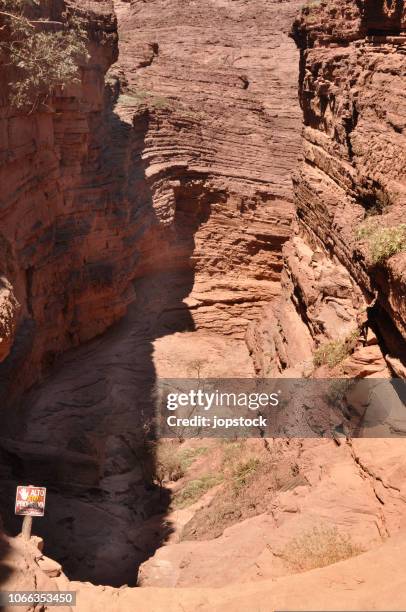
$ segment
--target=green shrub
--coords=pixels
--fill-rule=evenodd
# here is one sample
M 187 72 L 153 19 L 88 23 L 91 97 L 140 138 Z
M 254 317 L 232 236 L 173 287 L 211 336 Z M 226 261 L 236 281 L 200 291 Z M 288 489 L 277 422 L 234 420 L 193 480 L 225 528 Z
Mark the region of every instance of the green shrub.
M 352 542 L 351 538 L 347 535 L 339 533 L 335 527 L 314 527 L 313 529 L 290 541 L 280 553 L 281 556 L 296 569 L 300 571 L 305 571 L 326 566 L 351 557 L 361 554 L 363 550 L 360 546 Z
M 305 18 L 306 18 L 307 23 L 312 22 L 317 20 L 318 19 L 312 16 L 307 12 L 313 9 L 320 7 L 322 4 L 321 0 L 309 0 L 303 5 L 302 9 L 303 8 L 307 14 Z
M 318 347 L 315 352 L 313 358 L 313 362 L 316 367 L 323 365 L 327 365 L 330 369 L 338 365 L 347 357 L 348 357 L 355 348 L 359 337 L 359 330 L 356 330 L 342 340 L 336 340 L 328 342 Z
M 209 490 L 222 482 L 223 478 L 221 475 L 207 474 L 197 479 L 189 481 L 179 493 L 175 495 L 174 502 L 175 507 L 182 508 L 192 505 Z
M 154 95 L 151 101 L 151 105 L 155 108 L 159 109 L 163 109 L 171 107 L 171 103 L 172 104 L 170 99 L 164 96 L 160 95 Z
M 247 461 L 238 463 L 233 472 L 233 486 L 234 490 L 238 492 L 245 486 L 249 483 L 252 477 L 256 472 L 260 464 L 260 460 L 255 457 L 250 457 Z
M 172 104 L 171 100 L 164 96 L 160 95 L 156 95 L 150 92 L 142 90 L 138 90 L 119 95 L 118 103 L 125 106 L 138 106 L 143 104 L 151 108 L 159 109 L 170 108 Z
M 183 449 L 177 440 L 161 440 L 157 443 L 154 443 L 152 451 L 151 451 L 154 456 L 155 469 L 154 478 L 162 486 L 165 481 L 176 481 L 183 477 L 188 469 L 197 458 L 207 453 L 209 449 L 207 447 L 187 448 Z
M 397 226 L 389 227 L 380 227 L 375 220 L 366 223 L 357 230 L 357 239 L 366 241 L 371 254 L 372 262 L 379 263 L 384 261 L 398 253 L 406 250 L 406 224 L 401 224 Z
M 178 480 L 184 476 L 185 470 L 178 452 L 178 445 L 177 441 L 170 440 L 169 442 L 163 441 L 158 443 L 155 449 L 155 475 L 156 479 L 161 485 L 165 480 L 174 481 Z
M 196 448 L 186 448 L 179 452 L 179 458 L 182 466 L 185 471 L 193 464 L 195 460 L 201 456 L 205 455 L 209 451 L 208 447 L 198 447 Z
M 139 98 L 133 95 L 123 94 L 121 94 L 118 99 L 118 103 L 124 106 L 136 106 L 139 104 L 140 100 Z
M 66 85 L 79 80 L 78 61 L 88 58 L 86 44 L 87 36 L 82 23 L 77 17 L 64 15 L 65 22 L 58 31 L 46 31 L 46 20 L 33 21 L 27 12 L 40 5 L 39 0 L 0 0 L 0 15 L 4 23 L 0 45 L 0 50 L 4 64 L 13 70 L 13 80 L 16 72 L 18 78 L 10 83 L 10 103 L 17 108 L 30 106 L 32 111 Z

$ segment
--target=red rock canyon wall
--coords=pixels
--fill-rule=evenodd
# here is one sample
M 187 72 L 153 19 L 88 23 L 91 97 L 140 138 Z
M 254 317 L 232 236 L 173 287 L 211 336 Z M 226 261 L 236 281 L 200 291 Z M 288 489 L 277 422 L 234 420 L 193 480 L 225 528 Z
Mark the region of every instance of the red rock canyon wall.
M 279 292 L 282 244 L 290 237 L 293 212 L 290 173 L 296 162 L 299 140 L 300 111 L 296 102 L 297 52 L 287 33 L 301 2 L 262 2 L 253 8 L 247 0 L 196 3 L 170 2 L 162 0 L 122 2 L 117 0 L 114 6 L 120 22 L 120 58 L 108 72 L 106 92 L 102 77 L 117 58 L 116 23 L 111 2 L 65 3 L 68 8 L 80 9 L 89 23 L 91 60 L 82 69 L 82 84 L 65 90 L 47 111 L 25 115 L 12 110 L 3 96 L 1 115 L 2 131 L 2 236 L 3 268 L 0 314 L 3 400 L 8 399 L 10 388 L 25 388 L 40 377 L 63 350 L 97 335 L 122 316 L 134 295 L 132 280 L 165 270 L 184 270 L 182 309 L 189 309 L 193 326 L 243 339 L 249 321 L 257 319 L 263 306 Z M 60 20 L 62 8 L 54 9 L 51 18 Z
M 310 2 L 303 10 L 293 25 L 293 36 L 301 51 L 299 96 L 304 118 L 303 139 L 303 159 L 294 177 L 297 224 L 296 237 L 285 247 L 285 267 L 282 277 L 282 298 L 267 312 L 267 320 L 251 332 L 251 342 L 259 370 L 299 375 L 313 372 L 312 353 L 323 342 L 344 338 L 354 329 L 370 328 L 370 339 L 361 338 L 355 356 L 356 363 L 345 363 L 344 372 L 351 375 L 405 375 L 406 346 L 405 251 L 376 262 L 371 255 L 371 243 L 359 239 L 358 232 L 366 223 L 375 223 L 377 228 L 402 226 L 406 208 L 406 99 L 405 95 L 406 71 L 405 43 L 406 9 L 403 1 L 332 2 Z M 263 358 L 265 351 L 271 358 Z
M 15 388 L 31 384 L 52 362 L 56 354 L 99 333 L 126 311 L 128 284 L 121 271 L 122 264 L 117 237 L 122 222 L 111 194 L 111 178 L 107 175 L 102 162 L 104 151 L 104 74 L 117 57 L 116 23 L 111 0 L 99 2 L 86 2 L 86 8 L 80 8 L 81 3 L 67 2 L 53 3 L 54 8 L 47 9 L 44 2 L 39 16 L 61 21 L 65 10 L 78 12 L 85 20 L 88 31 L 90 60 L 81 69 L 81 83 L 69 86 L 45 108 L 31 113 L 16 110 L 8 106 L 8 83 L 16 76 L 2 70 L 0 112 L 0 203 L 1 216 L 0 239 L 1 261 L 0 324 L 1 334 L 0 359 L 8 358 L 1 366 L 2 402 L 8 400 L 9 382 Z

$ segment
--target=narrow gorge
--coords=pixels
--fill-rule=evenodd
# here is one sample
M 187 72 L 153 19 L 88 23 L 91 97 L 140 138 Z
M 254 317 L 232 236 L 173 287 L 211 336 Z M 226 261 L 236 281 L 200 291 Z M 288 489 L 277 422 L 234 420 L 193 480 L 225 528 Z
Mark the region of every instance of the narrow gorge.
M 263 4 L 260 24 L 257 11 L 244 2 L 190 4 L 188 22 L 178 25 L 185 12 L 184 3 L 115 2 L 118 25 L 118 58 L 112 5 L 95 3 L 90 18 L 102 43 L 87 68 L 88 88 L 79 93 L 86 99 L 62 98 L 57 104 L 56 117 L 45 115 L 51 126 L 58 120 L 54 156 L 61 154 L 61 177 L 52 187 L 40 186 L 40 192 L 57 190 L 62 202 L 44 204 L 45 221 L 20 239 L 32 267 L 19 273 L 25 276 L 24 294 L 13 291 L 21 305 L 13 354 L 31 330 L 32 352 L 20 364 L 12 353 L 4 363 L 5 379 L 14 362 L 27 387 L 40 372 L 48 378 L 17 402 L 8 422 L 11 440 L 19 436 L 19 444 L 4 440 L 5 454 L 11 453 L 19 474 L 53 483 L 63 482 L 64 493 L 49 494 L 52 519 L 48 526 L 57 558 L 72 554 L 72 536 L 78 547 L 70 563 L 82 566 L 78 576 L 114 584 L 135 583 L 134 558 L 144 556 L 139 530 L 154 504 L 144 490 L 144 476 L 136 459 L 143 421 L 151 417 L 150 394 L 155 376 L 194 377 L 194 363 L 200 359 L 203 376 L 250 377 L 255 372 L 244 340 L 248 322 L 258 320 L 262 307 L 279 293 L 283 243 L 289 238 L 294 211 L 290 175 L 299 151 L 300 108 L 297 101 L 298 53 L 288 31 L 301 3 Z M 52 370 L 49 366 L 64 347 L 86 341 L 122 315 L 129 303 L 128 314 L 110 332 L 59 359 Z M 34 240 L 49 246 L 37 269 L 32 254 Z M 114 538 L 105 513 L 115 508 L 117 515 Z M 25 175 L 12 193 L 31 190 Z M 99 560 L 93 575 L 89 548 Z M 104 92 L 100 78 L 110 63 Z M 103 569 L 98 547 L 101 541 L 106 565 Z M 49 144 L 36 155 L 50 156 Z M 28 226 L 27 210 L 17 205 Z M 17 377 L 13 368 L 9 381 L 13 387 Z M 37 196 L 24 194 L 31 206 Z M 32 130 L 40 130 L 32 116 Z
M 80 82 L 70 84 L 44 106 L 25 113 L 9 106 L 9 84 L 19 76 L 9 68 L 0 71 L 1 274 L 0 279 L 0 396 L 2 415 L 0 438 L 0 513 L 5 533 L 17 536 L 22 522 L 10 510 L 17 483 L 34 482 L 47 486 L 47 517 L 35 522 L 35 533 L 44 539 L 46 555 L 56 561 L 47 572 L 33 551 L 20 553 L 18 537 L 11 546 L 17 583 L 27 589 L 43 580 L 47 588 L 79 590 L 81 609 L 209 610 L 292 609 L 300 604 L 300 593 L 317 591 L 314 610 L 335 595 L 346 610 L 371 605 L 381 584 L 406 551 L 406 466 L 404 432 L 395 420 L 374 439 L 258 439 L 245 442 L 182 440 L 185 468 L 175 477 L 156 478 L 160 466 L 153 424 L 155 383 L 162 378 L 406 378 L 405 224 L 406 196 L 406 6 L 403 0 L 191 0 L 42 0 L 31 10 L 51 28 L 77 14 L 86 24 L 89 58 L 82 62 Z M 327 522 L 351 539 L 354 558 L 311 571 L 294 571 L 282 552 L 290 539 Z M 232 487 L 213 476 L 233 467 L 239 456 L 257 472 L 239 498 Z M 190 482 L 214 480 L 196 503 L 181 505 Z M 379 579 L 373 574 L 382 552 L 384 568 Z M 406 605 L 406 588 L 400 586 L 399 605 Z M 387 593 L 380 601 L 382 610 L 391 601 Z M 31 568 L 22 579 L 21 563 Z M 261 607 L 273 596 L 271 608 Z M 242 596 L 232 591 L 237 582 Z

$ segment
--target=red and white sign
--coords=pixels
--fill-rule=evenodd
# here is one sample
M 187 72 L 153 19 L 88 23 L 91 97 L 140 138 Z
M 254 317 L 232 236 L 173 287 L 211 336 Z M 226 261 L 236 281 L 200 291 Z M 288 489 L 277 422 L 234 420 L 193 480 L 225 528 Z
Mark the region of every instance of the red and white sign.
M 15 511 L 15 515 L 44 516 L 46 496 L 46 488 L 29 485 L 30 486 L 17 486 L 16 494 Z

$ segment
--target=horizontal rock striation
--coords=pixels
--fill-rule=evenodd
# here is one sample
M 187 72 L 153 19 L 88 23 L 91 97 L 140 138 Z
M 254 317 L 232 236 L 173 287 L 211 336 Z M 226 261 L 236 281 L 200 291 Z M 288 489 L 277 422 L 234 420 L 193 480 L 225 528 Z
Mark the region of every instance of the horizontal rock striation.
M 13 108 L 9 105 L 8 85 L 18 77 L 10 70 L 3 70 L 1 76 L 0 127 L 0 158 L 1 274 L 5 276 L 0 299 L 2 348 L 0 355 L 4 360 L 13 344 L 11 353 L 0 369 L 2 403 L 9 398 L 9 381 L 14 389 L 31 384 L 53 361 L 56 354 L 99 333 L 125 312 L 127 285 L 114 269 L 122 263 L 114 259 L 109 241 L 113 242 L 119 228 L 117 212 L 113 205 L 109 183 L 101 163 L 104 140 L 103 118 L 104 112 L 104 74 L 117 56 L 116 24 L 111 1 L 87 2 L 85 8 L 81 8 L 81 3 L 67 2 L 55 3 L 55 8 L 45 9 L 45 2 L 37 18 L 49 18 L 61 24 L 72 11 L 83 19 L 88 32 L 89 61 L 81 67 L 81 82 L 67 87 L 46 105 L 30 112 Z M 0 35 L 5 36 L 8 29 L 2 29 Z
M 136 275 L 157 269 L 184 268 L 190 284 L 185 303 L 189 309 L 196 329 L 206 329 L 243 339 L 248 322 L 259 317 L 262 307 L 278 293 L 282 262 L 280 249 L 289 236 L 293 214 L 290 175 L 297 156 L 299 112 L 295 99 L 297 56 L 287 31 L 300 2 L 263 2 L 259 8 L 243 0 L 199 4 L 164 1 L 123 3 L 117 0 L 115 4 L 120 26 L 120 59 L 109 74 L 119 90 L 114 109 L 122 124 L 130 127 L 128 147 L 118 156 L 126 160 L 124 174 L 132 178 L 124 197 L 137 203 L 145 223 L 159 226 L 144 248 L 140 242 L 141 267 Z M 128 165 L 137 163 L 141 156 L 147 183 L 149 202 L 140 198 L 144 176 Z
M 244 0 L 188 5 L 164 1 L 105 2 L 69 3 L 62 5 L 69 10 L 79 10 L 88 23 L 90 60 L 82 69 L 81 84 L 67 88 L 45 110 L 27 115 L 10 108 L 5 95 L 1 107 L 2 135 L 2 232 L 10 254 L 5 275 L 15 298 L 4 305 L 3 359 L 14 346 L 0 370 L 2 397 L 8 401 L 11 390 L 29 386 L 50 368 L 58 354 L 101 333 L 122 315 L 134 297 L 133 280 L 165 270 L 179 274 L 182 295 L 165 315 L 177 329 L 183 330 L 173 313 L 190 310 L 189 329 L 203 329 L 243 340 L 248 323 L 258 318 L 263 307 L 278 294 L 282 263 L 281 248 L 290 235 L 293 212 L 290 174 L 298 154 L 300 113 L 295 98 L 297 79 L 297 51 L 287 32 L 301 2 L 262 2 L 260 10 Z M 115 8 L 120 22 L 120 59 L 109 71 L 105 92 L 103 76 L 117 58 Z M 42 14 L 56 20 L 64 19 L 59 8 Z
M 294 177 L 294 186 L 298 225 L 296 238 L 286 247 L 283 297 L 275 315 L 277 319 L 263 330 L 253 330 L 252 348 L 256 354 L 263 338 L 271 336 L 269 352 L 278 356 L 276 371 L 300 365 L 299 371 L 304 372 L 303 364 L 311 360 L 311 352 L 321 343 L 346 337 L 351 328 L 363 332 L 367 326 L 373 329 L 392 373 L 404 376 L 406 355 L 406 287 L 404 271 L 406 259 L 405 247 L 392 250 L 388 244 L 396 239 L 400 243 L 406 205 L 406 96 L 406 11 L 404 2 L 357 2 L 348 0 L 344 2 L 312 2 L 305 7 L 294 24 L 293 36 L 301 51 L 299 95 L 304 118 L 303 143 L 303 160 Z M 375 371 L 386 371 L 382 354 Z M 383 228 L 391 228 L 391 237 L 382 239 Z
M 3 377 L 21 385 L 32 382 L 62 349 L 93 337 L 130 309 L 117 327 L 63 357 L 51 376 L 25 396 L 0 439 L 0 476 L 5 500 L 12 497 L 19 476 L 49 485 L 47 521 L 40 526 L 48 547 L 72 577 L 116 585 L 136 583 L 138 566 L 149 557 L 141 576 L 143 584 L 210 584 L 287 574 L 277 546 L 325 521 L 348 528 L 364 547 L 374 545 L 404 527 L 404 448 L 389 441 L 282 441 L 265 493 L 261 483 L 244 524 L 239 525 L 237 494 L 232 497 L 237 522 L 220 537 L 204 543 L 206 523 L 188 510 L 172 522 L 168 510 L 173 485 L 159 488 L 153 423 L 156 376 L 253 376 L 252 367 L 243 340 L 249 322 L 248 341 L 257 371 L 267 375 L 303 376 L 332 374 L 324 364 L 314 372 L 314 350 L 328 341 L 346 340 L 349 350 L 341 362 L 340 375 L 385 377 L 402 371 L 404 336 L 404 252 L 374 263 L 370 245 L 357 239 L 357 230 L 371 214 L 384 227 L 402 223 L 404 192 L 404 11 L 402 2 L 310 2 L 295 23 L 293 35 L 301 51 L 300 99 L 304 115 L 303 160 L 295 177 L 296 221 L 289 177 L 298 151 L 297 52 L 287 33 L 301 1 L 185 0 L 114 1 L 119 22 L 120 56 L 116 64 L 116 25 L 109 2 L 87 2 L 92 58 L 83 69 L 82 84 L 60 95 L 47 111 L 24 117 L 3 105 L 5 133 L 4 247 L 6 266 L 0 272 L 0 356 L 4 358 Z M 155 550 L 176 539 L 176 520 L 189 524 L 186 531 L 202 542 L 180 542 Z M 119 597 L 143 597 L 142 590 L 121 589 Z M 43 557 L 40 564 L 52 573 L 61 571 Z M 7 514 L 7 527 L 15 532 L 19 526 Z M 260 440 L 265 455 L 271 453 L 271 442 Z

